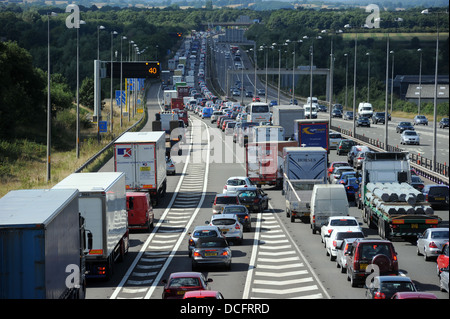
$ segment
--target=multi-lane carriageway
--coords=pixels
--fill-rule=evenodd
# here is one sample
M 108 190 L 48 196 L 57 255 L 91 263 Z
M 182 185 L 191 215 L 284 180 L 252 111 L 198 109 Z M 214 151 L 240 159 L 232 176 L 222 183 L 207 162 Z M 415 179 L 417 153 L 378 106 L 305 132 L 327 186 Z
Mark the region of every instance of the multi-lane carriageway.
M 161 204 L 154 208 L 156 220 L 154 229 L 149 233 L 132 233 L 130 237 L 131 247 L 125 262 L 116 265 L 114 277 L 108 282 L 89 282 L 86 298 L 97 299 L 161 299 L 163 285 L 160 280 L 167 278 L 171 272 L 192 271 L 187 249 L 188 234 L 195 226 L 204 224 L 210 219 L 212 202 L 216 193 L 221 193 L 226 180 L 230 176 L 245 175 L 244 162 L 236 145 L 215 132 L 208 120 L 202 120 L 192 114 L 190 130 L 182 157 L 176 158 L 177 175 L 168 177 L 168 191 Z M 278 299 L 297 298 L 349 298 L 353 299 L 364 298 L 364 288 L 351 288 L 345 277 L 327 257 L 319 236 L 312 234 L 309 225 L 298 222 L 292 223 L 285 216 L 285 203 L 280 191 L 264 187 L 270 198 L 269 210 L 261 214 L 252 214 L 252 231 L 244 233 L 244 244 L 232 246 L 233 260 L 231 270 L 213 269 L 204 269 L 205 276 L 214 279 L 210 285 L 211 289 L 221 291 L 226 299 L 274 298 Z M 439 291 L 439 283 L 434 262 L 426 262 L 415 253 L 415 246 L 409 242 L 400 241 L 394 243 L 399 256 L 400 269 L 403 275 L 411 277 L 422 291 L 431 291 L 441 298 L 448 298 L 448 294 Z M 150 119 L 154 118 L 154 113 L 159 110 L 156 98 L 159 88 L 153 86 L 149 92 L 148 106 Z M 436 211 L 444 221 L 444 226 L 448 226 L 449 211 Z M 215 139 L 221 139 L 221 156 L 227 162 L 217 160 L 218 149 L 209 149 L 219 145 Z M 349 213 L 362 221 L 359 210 L 352 206 Z M 376 233 L 361 224 L 368 237 L 377 237 Z M 330 161 L 345 159 L 331 152 Z M 112 163 L 107 163 L 101 170 L 113 170 Z M 150 130 L 151 122 L 143 130 Z

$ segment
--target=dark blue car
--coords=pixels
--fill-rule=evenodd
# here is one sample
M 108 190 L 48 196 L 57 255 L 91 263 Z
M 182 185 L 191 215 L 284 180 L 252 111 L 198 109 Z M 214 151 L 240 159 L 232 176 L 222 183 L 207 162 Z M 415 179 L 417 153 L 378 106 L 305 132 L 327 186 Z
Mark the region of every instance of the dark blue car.
M 433 208 L 440 207 L 444 207 L 448 208 L 449 206 L 449 186 L 443 185 L 425 185 L 422 192 L 425 196 L 427 202 L 429 202 L 432 207 Z
M 348 199 L 353 200 L 354 200 L 355 195 L 359 188 L 359 183 L 360 185 L 361 178 L 356 176 L 355 172 L 344 172 L 339 179 L 338 181 L 337 179 L 337 184 L 343 184 L 346 191 L 347 197 Z

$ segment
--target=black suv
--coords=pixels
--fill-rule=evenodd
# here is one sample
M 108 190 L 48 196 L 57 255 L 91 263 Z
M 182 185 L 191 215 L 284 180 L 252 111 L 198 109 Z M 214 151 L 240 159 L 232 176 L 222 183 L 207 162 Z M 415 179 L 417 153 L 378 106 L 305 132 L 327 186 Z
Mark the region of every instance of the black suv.
M 372 123 L 375 124 L 381 123 L 385 124 L 385 112 L 376 112 L 372 117 Z
M 372 272 L 368 271 L 366 273 L 366 268 L 371 264 L 378 266 L 379 273 L 377 275 L 381 276 L 386 275 L 398 275 L 398 267 L 397 254 L 392 243 L 388 240 L 366 239 L 357 239 L 353 244 L 351 250 L 347 256 L 347 280 L 351 282 L 351 286 L 354 287 L 364 283 L 365 279 Z

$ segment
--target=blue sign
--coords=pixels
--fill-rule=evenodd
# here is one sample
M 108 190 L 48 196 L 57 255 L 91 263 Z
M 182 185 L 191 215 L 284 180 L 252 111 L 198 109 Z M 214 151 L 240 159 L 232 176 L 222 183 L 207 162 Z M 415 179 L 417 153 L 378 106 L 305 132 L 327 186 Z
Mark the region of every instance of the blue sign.
M 298 133 L 299 145 L 305 144 L 306 147 L 322 147 L 328 151 L 328 123 L 312 123 L 310 124 L 303 124 L 298 126 L 300 130 Z
M 100 121 L 98 122 L 99 128 L 99 132 L 102 133 L 106 133 L 107 131 L 107 126 L 108 128 L 107 121 Z

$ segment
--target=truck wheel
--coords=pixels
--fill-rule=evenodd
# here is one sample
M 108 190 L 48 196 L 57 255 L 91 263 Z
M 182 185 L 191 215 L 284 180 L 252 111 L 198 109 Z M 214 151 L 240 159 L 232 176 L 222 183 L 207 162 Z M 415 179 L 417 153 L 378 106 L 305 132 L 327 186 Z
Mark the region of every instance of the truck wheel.
M 295 218 L 292 214 L 290 218 L 291 223 L 294 223 L 295 222 Z

